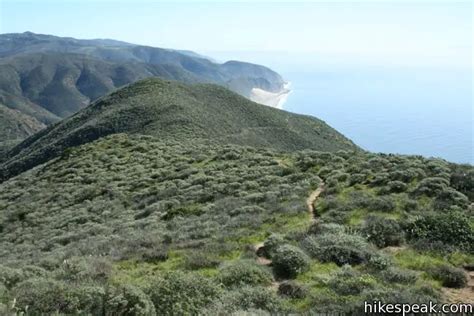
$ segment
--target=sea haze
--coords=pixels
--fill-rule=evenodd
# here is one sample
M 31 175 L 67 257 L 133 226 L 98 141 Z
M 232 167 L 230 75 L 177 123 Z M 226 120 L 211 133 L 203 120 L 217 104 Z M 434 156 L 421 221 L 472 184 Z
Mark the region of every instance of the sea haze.
M 291 82 L 291 94 L 282 108 L 292 112 L 311 115 L 321 118 L 365 149 L 376 152 L 408 154 L 417 154 L 430 157 L 440 157 L 453 162 L 474 164 L 473 137 L 472 70 L 469 66 L 416 66 L 412 65 L 400 66 L 392 65 L 388 66 L 372 65 L 366 62 L 355 65 L 345 62 L 314 62 L 286 56 L 267 54 L 266 61 L 263 53 L 246 53 L 232 52 L 240 59 L 264 64 L 279 72 L 287 80 Z M 230 53 L 212 54 L 223 60 Z

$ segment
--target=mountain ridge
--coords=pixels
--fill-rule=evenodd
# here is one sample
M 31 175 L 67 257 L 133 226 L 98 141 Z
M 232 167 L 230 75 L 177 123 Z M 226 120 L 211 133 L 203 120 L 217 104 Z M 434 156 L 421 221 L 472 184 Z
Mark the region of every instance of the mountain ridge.
M 117 133 L 123 133 L 151 135 L 169 139 L 205 139 L 224 144 L 228 143 L 270 148 L 289 151 L 308 148 L 326 151 L 347 150 L 360 150 L 356 145 L 321 120 L 276 109 L 252 102 L 239 95 L 219 86 L 210 84 L 196 84 L 192 85 L 155 78 L 148 78 L 120 89 L 100 99 L 71 117 L 52 125 L 27 139 L 11 150 L 2 161 L 0 178 L 6 179 L 61 154 L 65 149 L 92 141 L 101 137 Z
M 74 114 L 98 98 L 126 85 L 148 77 L 157 77 L 189 83 L 201 82 L 218 84 L 234 91 L 248 98 L 252 98 L 251 89 L 256 87 L 273 92 L 283 90 L 284 81 L 279 74 L 266 67 L 249 63 L 234 61 L 219 64 L 194 52 L 132 44 L 124 42 L 106 39 L 85 40 L 26 32 L 20 33 L 0 34 L 0 102 L 9 107 L 32 117 L 47 125 Z

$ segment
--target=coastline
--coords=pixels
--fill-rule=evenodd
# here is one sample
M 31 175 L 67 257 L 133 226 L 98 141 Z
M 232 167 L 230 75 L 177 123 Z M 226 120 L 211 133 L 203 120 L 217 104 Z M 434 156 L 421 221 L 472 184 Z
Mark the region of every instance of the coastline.
M 291 87 L 291 82 L 285 82 L 283 88 L 278 92 L 271 92 L 258 88 L 254 88 L 251 90 L 250 97 L 251 100 L 257 103 L 263 104 L 275 108 L 282 109 L 288 97 L 291 92 L 290 85 Z

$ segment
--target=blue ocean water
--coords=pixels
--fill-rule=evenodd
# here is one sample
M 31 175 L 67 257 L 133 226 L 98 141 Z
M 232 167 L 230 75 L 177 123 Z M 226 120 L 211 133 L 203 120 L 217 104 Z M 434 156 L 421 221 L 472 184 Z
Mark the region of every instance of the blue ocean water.
M 284 77 L 292 83 L 292 91 L 283 109 L 293 112 L 312 115 L 322 119 L 365 149 L 376 152 L 411 154 L 418 154 L 431 157 L 440 157 L 449 161 L 474 164 L 472 84 L 472 74 L 470 70 L 450 69 L 428 69 L 365 67 L 359 68 L 347 68 L 313 69 L 309 71 L 288 71 L 283 73 Z
M 213 52 L 209 54 L 221 61 L 232 59 L 252 62 L 268 66 L 282 75 L 284 79 L 291 82 L 291 93 L 283 107 L 287 111 L 314 116 L 323 120 L 365 149 L 376 152 L 423 155 L 429 157 L 440 157 L 452 162 L 474 164 L 473 72 L 471 60 L 458 60 L 455 66 L 441 65 L 431 62 L 413 61 L 407 66 L 396 65 L 396 63 L 359 60 L 355 57 L 344 56 L 338 59 L 320 55 L 300 55 L 288 53 L 248 52 L 240 52 Z

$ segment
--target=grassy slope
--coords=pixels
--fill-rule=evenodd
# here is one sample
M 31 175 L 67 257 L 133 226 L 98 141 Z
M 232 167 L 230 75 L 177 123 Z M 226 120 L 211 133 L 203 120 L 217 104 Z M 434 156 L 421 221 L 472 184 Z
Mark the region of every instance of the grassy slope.
M 442 245 L 434 233 L 427 234 L 428 239 L 410 238 L 409 223 L 428 216 L 456 211 L 456 218 L 466 217 L 471 226 L 469 234 L 459 226 L 456 238 L 473 237 L 472 226 L 474 222 L 467 198 L 451 186 L 466 187 L 469 179 L 453 181 L 453 166 L 443 161 L 424 158 L 341 152 L 334 154 L 311 151 L 288 153 L 230 145 L 215 145 L 194 139 L 175 141 L 157 137 L 118 134 L 70 150 L 59 158 L 0 184 L 0 258 L 9 268 L 0 266 L 0 279 L 5 289 L 4 304 L 16 297 L 19 310 L 30 304 L 30 310 L 46 311 L 51 301 L 69 298 L 51 309 L 65 312 L 94 310 L 86 293 L 94 289 L 95 303 L 111 311 L 116 308 L 113 288 L 126 284 L 144 292 L 140 302 L 153 301 L 158 314 L 200 311 L 227 314 L 240 310 L 339 312 L 358 308 L 363 300 L 379 298 L 417 302 L 443 299 L 440 290 L 442 281 L 436 272 L 443 266 L 452 267 L 474 262 L 472 249 L 460 248 L 460 243 Z M 294 298 L 277 294 L 271 282 L 280 281 L 277 274 L 269 274 L 269 268 L 257 265 L 253 247 L 276 232 L 285 238 L 277 243 L 296 245 L 310 256 L 309 267 L 298 274 L 292 286 L 302 290 Z M 394 219 L 399 228 L 386 235 L 394 237 L 396 248 L 383 246 L 379 249 L 369 241 L 378 242 L 380 238 L 372 239 L 365 228 L 371 214 L 383 219 Z M 320 183 L 319 177 L 325 181 L 325 194 L 315 202 L 319 224 L 311 226 L 305 203 L 307 197 Z M 341 247 L 329 251 L 340 251 L 340 256 L 328 257 L 312 246 L 315 241 L 326 238 L 336 245 L 339 240 L 347 240 Z M 345 268 L 334 263 L 348 255 L 351 261 L 363 254 L 363 260 Z M 60 294 L 44 290 L 45 278 L 61 288 Z M 202 298 L 199 293 L 205 289 L 213 300 Z M 122 311 L 130 309 L 133 303 L 125 301 Z M 472 167 L 465 167 L 468 175 L 474 175 Z M 186 274 L 173 274 L 169 280 L 167 273 L 178 271 Z M 163 304 L 161 297 L 167 302 L 178 302 L 172 306 Z
M 0 168 L 0 178 L 4 179 L 35 166 L 61 154 L 66 148 L 82 144 L 110 134 L 124 132 L 132 134 L 144 134 L 157 136 L 163 139 L 179 139 L 183 140 L 200 138 L 211 139 L 215 142 L 225 144 L 230 143 L 260 147 L 267 147 L 288 151 L 306 148 L 328 151 L 344 150 L 359 150 L 352 142 L 320 120 L 307 116 L 293 114 L 254 103 L 224 88 L 214 85 L 190 85 L 153 78 L 144 80 L 117 91 L 101 99 L 75 115 L 31 137 L 11 151 L 7 160 Z

